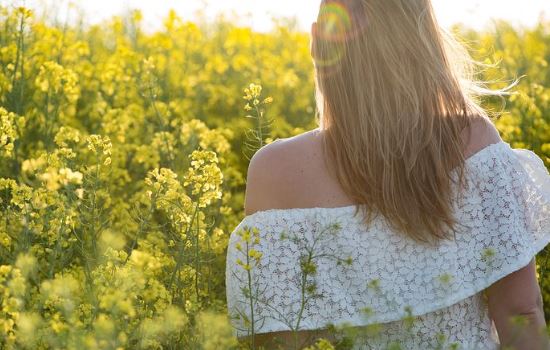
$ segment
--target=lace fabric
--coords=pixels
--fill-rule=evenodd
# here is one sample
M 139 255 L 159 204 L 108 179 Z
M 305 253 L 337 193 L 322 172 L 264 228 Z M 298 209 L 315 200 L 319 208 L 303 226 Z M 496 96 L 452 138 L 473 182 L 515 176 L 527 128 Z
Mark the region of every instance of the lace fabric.
M 249 335 L 252 318 L 256 334 L 278 331 L 323 329 L 330 325 L 347 325 L 363 327 L 379 323 L 378 333 L 357 338 L 356 349 L 381 349 L 396 341 L 403 349 L 428 349 L 455 343 L 462 349 L 494 349 L 498 343 L 482 291 L 496 281 L 525 266 L 550 240 L 550 176 L 541 159 L 531 151 L 511 148 L 508 143 L 500 142 L 485 148 L 466 160 L 467 186 L 463 196 L 452 205 L 460 226 L 454 240 L 441 241 L 436 247 L 422 245 L 399 233 L 392 231 L 380 216 L 367 227 L 359 215 L 354 215 L 355 207 L 274 209 L 257 212 L 244 218 L 231 234 L 227 254 L 226 281 L 228 310 L 237 336 Z

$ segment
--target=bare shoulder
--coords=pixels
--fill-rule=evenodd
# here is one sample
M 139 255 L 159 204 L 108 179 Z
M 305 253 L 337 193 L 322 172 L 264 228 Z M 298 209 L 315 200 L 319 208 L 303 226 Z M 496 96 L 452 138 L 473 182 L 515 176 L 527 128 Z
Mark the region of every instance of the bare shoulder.
M 462 138 L 466 146 L 465 149 L 465 157 L 467 158 L 488 146 L 502 141 L 500 134 L 491 120 L 486 117 L 479 117 L 472 122 L 470 126 L 464 129 L 462 133 Z
M 245 197 L 245 214 L 249 215 L 257 211 L 268 209 L 280 206 L 284 201 L 284 194 L 289 188 L 288 184 L 292 181 L 293 175 L 298 166 L 302 165 L 305 155 L 310 153 L 317 141 L 316 136 L 318 130 L 316 129 L 288 138 L 279 139 L 259 149 L 251 159 L 248 167 Z

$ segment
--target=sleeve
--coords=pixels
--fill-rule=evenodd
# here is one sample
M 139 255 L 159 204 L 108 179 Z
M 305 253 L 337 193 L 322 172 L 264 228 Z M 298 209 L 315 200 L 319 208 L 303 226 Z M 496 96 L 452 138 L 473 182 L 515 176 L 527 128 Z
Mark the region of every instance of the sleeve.
M 523 149 L 512 149 L 508 143 L 502 142 L 486 149 L 467 162 L 467 185 L 462 196 L 453 203 L 455 216 L 459 225 L 453 238 L 439 243 L 436 248 L 417 244 L 409 239 L 388 233 L 393 243 L 384 245 L 385 254 L 373 253 L 365 256 L 365 263 L 369 268 L 364 275 L 364 282 L 375 279 L 383 293 L 372 294 L 368 289 L 364 291 L 367 300 L 366 304 L 374 313 L 368 323 L 393 321 L 407 316 L 407 311 L 414 315 L 421 315 L 448 307 L 471 297 L 485 289 L 498 280 L 526 266 L 534 256 L 546 247 L 550 241 L 550 176 L 542 160 L 534 152 Z M 372 246 L 377 238 L 373 237 L 364 247 Z
M 459 249 L 471 251 L 465 255 L 467 259 L 458 262 L 469 275 L 462 276 L 463 282 L 472 279 L 471 287 L 476 291 L 486 287 L 507 275 L 520 269 L 528 264 L 536 254 L 543 250 L 550 241 L 550 175 L 542 160 L 534 152 L 524 149 L 513 149 L 506 143 L 502 143 L 502 147 L 494 147 L 482 161 L 472 164 L 472 175 L 469 180 L 469 188 L 459 211 L 460 216 L 459 221 L 465 224 L 465 229 L 457 239 Z
M 365 244 L 356 244 L 367 250 L 361 263 L 368 267 L 360 277 L 363 284 L 376 279 L 380 292 L 373 293 L 370 289 L 360 290 L 365 297 L 365 304 L 373 313 L 367 323 L 389 322 L 406 317 L 408 313 L 417 316 L 452 306 L 479 293 L 498 280 L 526 266 L 534 256 L 546 247 L 550 241 L 550 176 L 541 159 L 532 151 L 512 148 L 504 142 L 490 146 L 466 162 L 467 184 L 462 196 L 453 203 L 455 216 L 458 226 L 452 239 L 442 241 L 435 247 L 417 244 L 406 237 L 388 230 L 373 233 Z M 377 243 L 378 237 L 389 237 L 390 243 L 383 245 L 384 253 L 380 254 Z

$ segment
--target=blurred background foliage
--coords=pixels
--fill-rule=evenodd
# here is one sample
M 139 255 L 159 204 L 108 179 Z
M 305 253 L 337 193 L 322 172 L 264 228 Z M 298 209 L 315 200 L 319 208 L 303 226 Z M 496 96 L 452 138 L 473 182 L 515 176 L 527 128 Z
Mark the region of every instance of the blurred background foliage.
M 53 24 L 25 9 L 0 6 L 0 349 L 77 349 L 216 349 L 237 347 L 225 314 L 225 251 L 229 234 L 242 218 L 246 170 L 254 149 L 246 146 L 268 143 L 275 139 L 292 136 L 316 127 L 312 60 L 309 54 L 309 34 L 297 31 L 283 21 L 268 33 L 259 33 L 222 20 L 203 24 L 182 21 L 174 12 L 167 14 L 162 31 L 144 33 L 140 11 L 93 26 Z M 458 26 L 453 29 L 465 40 L 476 60 L 499 64 L 485 69 L 478 78 L 493 81 L 489 87 L 503 87 L 514 78 L 525 75 L 511 98 L 482 101 L 487 108 L 501 115 L 495 122 L 505 140 L 514 147 L 533 149 L 550 167 L 550 22 L 530 29 L 515 28 L 501 21 L 491 31 L 477 32 Z M 259 111 L 245 108 L 244 90 L 250 83 L 261 84 L 262 109 L 260 117 L 272 120 L 257 143 L 247 143 L 247 130 L 255 129 Z M 548 320 L 550 315 L 550 279 L 545 272 L 547 254 L 538 258 Z

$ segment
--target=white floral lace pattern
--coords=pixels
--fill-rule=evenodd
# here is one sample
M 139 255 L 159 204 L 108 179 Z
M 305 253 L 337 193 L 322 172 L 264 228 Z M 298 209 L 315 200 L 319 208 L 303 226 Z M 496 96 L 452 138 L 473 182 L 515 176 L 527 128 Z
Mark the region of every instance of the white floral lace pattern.
M 466 161 L 468 187 L 460 200 L 453 203 L 457 220 L 461 225 L 453 240 L 442 241 L 437 247 L 424 246 L 401 234 L 391 230 L 380 216 L 368 227 L 363 224 L 359 215 L 353 216 L 355 207 L 274 209 L 257 212 L 244 218 L 231 234 L 227 255 L 226 285 L 228 309 L 238 336 L 249 335 L 252 308 L 255 321 L 255 333 L 289 330 L 322 329 L 331 324 L 346 324 L 360 327 L 378 323 L 384 323 L 378 335 L 356 340 L 356 349 L 380 349 L 396 341 L 405 349 L 429 349 L 436 341 L 459 345 L 459 349 L 495 349 L 497 342 L 481 292 L 496 281 L 526 265 L 550 240 L 550 176 L 541 159 L 531 151 L 511 148 L 508 143 L 500 142 L 482 149 Z M 243 243 L 239 230 L 256 227 L 259 231 L 259 240 L 253 249 L 262 254 L 258 264 L 247 271 L 238 262 L 243 259 L 242 251 L 235 248 Z M 309 257 L 315 269 L 304 277 L 304 261 Z M 404 320 L 413 317 L 413 327 L 405 331 Z

